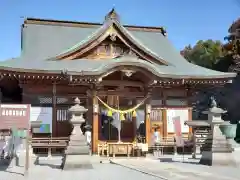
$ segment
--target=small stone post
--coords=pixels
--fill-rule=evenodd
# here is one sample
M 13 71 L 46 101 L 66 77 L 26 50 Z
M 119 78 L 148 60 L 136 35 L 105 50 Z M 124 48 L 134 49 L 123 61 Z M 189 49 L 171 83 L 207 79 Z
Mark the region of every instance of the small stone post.
M 208 114 L 208 123 L 210 124 L 211 128 L 210 134 L 209 134 L 205 143 L 203 146 L 203 149 L 202 156 L 199 163 L 204 165 L 208 165 L 212 166 L 217 165 L 231 165 L 235 166 L 236 164 L 232 154 L 233 150 L 232 146 L 228 142 L 226 138 L 222 133 L 219 127 L 219 125 L 224 124 L 224 122 L 221 117 L 223 113 L 226 113 L 226 111 L 220 108 L 218 108 L 216 102 L 214 98 L 212 98 L 212 107 L 207 111 L 203 112 L 204 114 Z
M 92 155 L 92 139 L 91 141 L 92 137 L 92 132 L 91 134 L 92 130 L 92 126 L 91 125 L 87 123 L 84 128 L 85 128 L 85 134 L 86 138 L 89 148 L 89 155 Z
M 66 170 L 80 168 L 85 168 L 91 166 L 89 159 L 90 159 L 89 152 L 89 147 L 87 143 L 86 139 L 82 132 L 81 127 L 80 129 L 81 124 L 85 122 L 85 118 L 84 120 L 83 115 L 87 110 L 87 109 L 80 105 L 80 101 L 77 97 L 74 101 L 75 105 L 70 108 L 69 111 L 71 113 L 71 117 L 70 122 L 73 126 L 73 128 L 72 132 L 70 136 L 70 140 L 67 148 L 65 152 L 65 156 L 63 158 L 62 166 L 63 170 Z

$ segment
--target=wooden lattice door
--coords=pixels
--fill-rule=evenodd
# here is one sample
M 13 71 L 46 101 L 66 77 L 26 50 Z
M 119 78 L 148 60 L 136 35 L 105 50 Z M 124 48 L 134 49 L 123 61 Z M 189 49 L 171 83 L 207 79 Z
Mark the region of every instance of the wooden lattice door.
M 57 120 L 56 127 L 57 125 L 56 131 L 57 137 L 68 137 L 70 134 L 72 129 L 72 125 L 69 122 L 69 120 L 68 107 L 58 107 L 57 110 Z

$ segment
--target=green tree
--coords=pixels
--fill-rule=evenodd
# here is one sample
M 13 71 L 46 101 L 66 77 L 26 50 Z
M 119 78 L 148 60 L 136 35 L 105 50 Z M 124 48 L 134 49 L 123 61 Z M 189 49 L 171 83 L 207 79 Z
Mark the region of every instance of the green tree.
M 202 117 L 201 111 L 207 109 L 209 105 L 209 98 L 212 96 L 216 97 L 218 105 L 222 108 L 224 108 L 228 111 L 223 118 L 229 120 L 233 123 L 236 123 L 240 118 L 240 112 L 238 109 L 240 105 L 240 94 L 239 96 L 240 88 L 240 46 L 239 35 L 237 36 L 235 32 L 237 28 L 240 28 L 240 18 L 239 21 L 234 23 L 229 29 L 229 35 L 223 39 L 228 41 L 224 44 L 219 41 L 208 40 L 204 41 L 199 41 L 193 46 L 188 45 L 180 52 L 189 62 L 208 68 L 224 72 L 235 72 L 239 74 L 234 80 L 232 84 L 227 84 L 222 88 L 214 87 L 211 89 L 201 89 L 197 91 L 195 96 L 192 96 L 190 100 L 191 100 L 193 104 L 194 118 L 198 119 L 206 119 L 206 117 Z
M 211 69 L 213 69 L 215 64 L 219 61 L 220 58 L 224 55 L 222 49 L 222 45 L 221 41 L 215 41 L 210 39 L 205 41 L 201 40 L 199 41 L 192 47 L 189 45 L 184 48 L 181 52 L 182 55 L 190 62 L 197 65 Z

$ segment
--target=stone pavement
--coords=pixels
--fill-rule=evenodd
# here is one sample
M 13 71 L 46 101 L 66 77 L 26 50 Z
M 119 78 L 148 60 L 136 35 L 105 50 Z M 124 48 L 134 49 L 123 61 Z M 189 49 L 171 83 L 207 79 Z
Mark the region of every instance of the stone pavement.
M 157 180 L 158 178 L 141 173 L 130 169 L 115 165 L 109 163 L 109 161 L 103 161 L 106 163 L 99 163 L 101 159 L 94 157 L 91 158 L 93 167 L 90 169 L 85 169 L 69 171 L 63 171 L 59 169 L 61 162 L 61 157 L 55 157 L 49 158 L 43 157 L 45 158 L 39 158 L 38 164 L 35 158 L 31 158 L 31 164 L 28 177 L 23 177 L 24 169 L 24 158 L 20 158 L 20 162 L 18 167 L 15 166 L 13 161 L 9 168 L 5 169 L 1 168 L 0 171 L 0 180 L 26 180 L 24 179 L 33 180 L 73 180 L 77 179 L 92 180 L 123 180 L 121 179 L 127 180 L 131 180 L 135 178 L 139 180 Z
M 63 171 L 59 169 L 61 162 L 61 157 L 59 156 L 49 158 L 45 157 L 40 157 L 38 161 L 36 158 L 31 158 L 29 173 L 28 177 L 23 177 L 24 169 L 24 156 L 20 156 L 19 166 L 15 166 L 15 161 L 13 161 L 7 169 L 0 168 L 0 180 L 22 180 L 26 179 L 31 180 L 73 180 L 81 178 L 85 180 L 123 180 L 128 180 L 132 179 L 143 180 L 147 179 L 152 180 L 162 179 L 167 180 L 185 180 L 189 179 L 198 180 L 207 180 L 211 179 L 222 180 L 240 180 L 240 168 L 222 167 L 212 167 L 193 164 L 197 162 L 185 157 L 184 162 L 182 162 L 182 158 L 174 159 L 174 162 L 170 161 L 173 156 L 164 156 L 161 161 L 149 157 L 147 158 L 116 158 L 109 161 L 115 164 L 110 164 L 108 159 L 91 156 L 92 168 L 68 171 Z M 103 163 L 99 162 L 103 159 Z
M 203 180 L 213 179 L 220 180 L 240 180 L 240 173 L 239 168 L 225 167 L 213 167 L 200 165 L 193 161 L 187 158 L 182 162 L 182 158 L 172 161 L 172 158 L 165 157 L 160 160 L 150 158 L 128 159 L 111 159 L 111 163 L 112 163 L 138 171 L 147 174 L 163 179 L 168 180 L 168 179 L 175 180 L 188 180 L 186 179 Z

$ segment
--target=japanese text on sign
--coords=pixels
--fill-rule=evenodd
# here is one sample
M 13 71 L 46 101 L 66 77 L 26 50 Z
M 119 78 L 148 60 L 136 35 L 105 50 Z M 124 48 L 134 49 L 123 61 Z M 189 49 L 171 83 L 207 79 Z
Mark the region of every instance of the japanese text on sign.
M 27 129 L 29 128 L 30 114 L 30 105 L 14 104 L 1 104 L 0 107 L 0 125 L 1 123 L 0 129 L 9 129 L 14 128 Z

